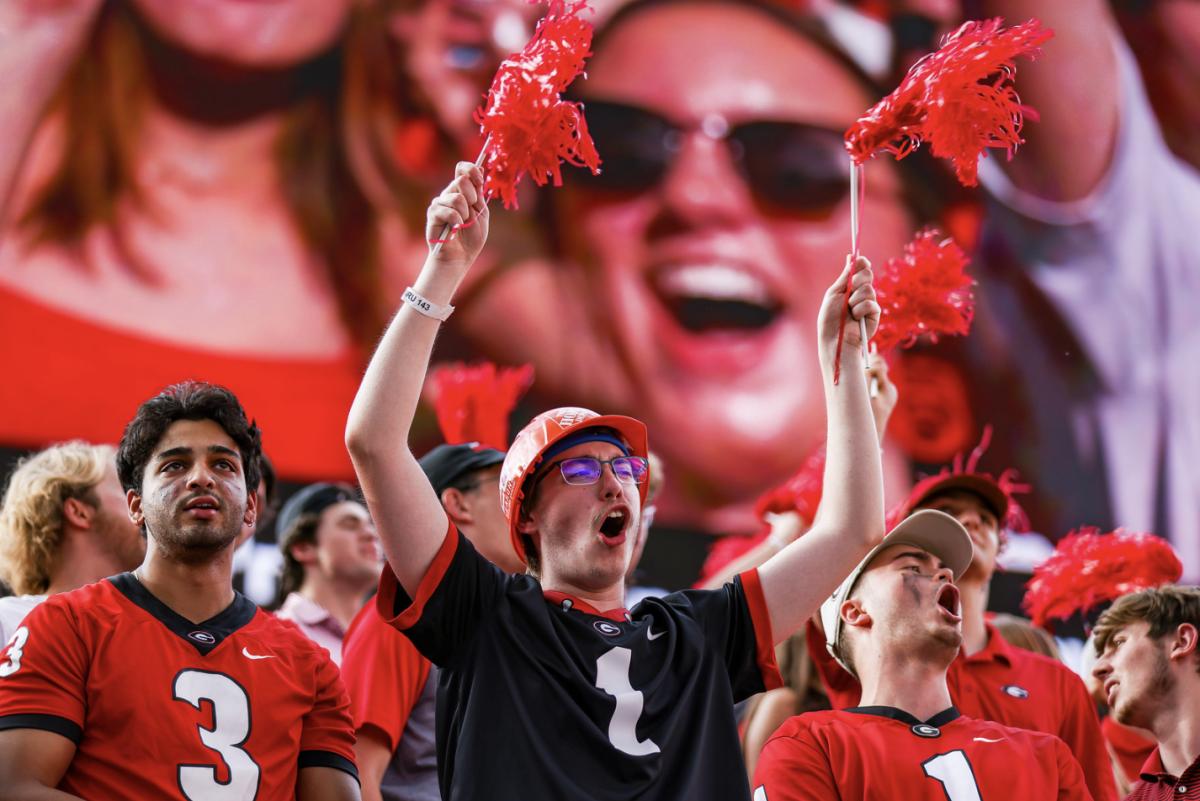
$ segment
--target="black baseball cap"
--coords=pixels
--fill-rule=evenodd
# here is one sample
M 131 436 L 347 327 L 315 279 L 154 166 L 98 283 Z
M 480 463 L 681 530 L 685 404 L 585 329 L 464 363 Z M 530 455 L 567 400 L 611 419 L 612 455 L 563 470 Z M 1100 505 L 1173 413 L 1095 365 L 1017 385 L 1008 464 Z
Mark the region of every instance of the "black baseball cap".
M 453 445 L 443 444 L 432 449 L 418 461 L 438 496 L 458 479 L 466 474 L 503 463 L 506 455 L 501 451 L 474 442 Z
M 305 515 L 319 514 L 330 506 L 346 501 L 361 501 L 357 491 L 349 485 L 329 483 L 317 483 L 306 486 L 291 496 L 283 506 L 277 519 L 276 529 L 281 546 L 285 548 L 292 535 L 297 521 Z

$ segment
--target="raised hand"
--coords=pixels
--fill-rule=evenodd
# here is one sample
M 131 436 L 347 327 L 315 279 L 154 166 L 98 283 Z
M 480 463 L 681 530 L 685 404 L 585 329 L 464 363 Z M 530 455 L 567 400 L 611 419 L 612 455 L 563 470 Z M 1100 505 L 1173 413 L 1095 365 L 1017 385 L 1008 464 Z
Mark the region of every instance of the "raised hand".
M 818 335 L 820 352 L 823 363 L 832 365 L 837 347 L 839 327 L 844 329 L 842 351 L 842 359 L 853 358 L 861 362 L 862 341 L 858 319 L 865 319 L 868 338 L 873 335 L 878 326 L 881 312 L 873 285 L 873 273 L 868 260 L 860 257 L 855 265 L 855 272 L 850 279 L 851 261 L 847 256 L 847 263 L 841 274 L 825 294 L 818 319 Z M 852 292 L 849 301 L 849 311 L 844 320 L 842 312 L 845 301 L 846 280 L 851 280 Z
M 456 166 L 454 179 L 431 203 L 427 212 L 426 238 L 439 263 L 465 269 L 472 264 L 486 242 L 489 224 L 489 213 L 483 187 L 484 175 L 481 168 L 470 162 L 459 162 Z M 443 240 L 439 249 L 434 245 L 437 240 Z

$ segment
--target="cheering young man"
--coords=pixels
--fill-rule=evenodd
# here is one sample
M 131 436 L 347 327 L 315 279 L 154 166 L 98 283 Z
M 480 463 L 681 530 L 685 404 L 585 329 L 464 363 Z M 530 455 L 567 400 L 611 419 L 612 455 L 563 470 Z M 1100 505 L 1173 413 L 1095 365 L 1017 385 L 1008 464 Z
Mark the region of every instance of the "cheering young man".
M 874 549 L 822 607 L 821 615 L 835 658 L 862 683 L 862 705 L 846 710 L 807 713 L 790 719 L 769 739 L 761 752 L 754 777 L 755 801 L 808 801 L 835 797 L 844 801 L 977 801 L 1004 797 L 1026 801 L 1091 801 L 1081 769 L 1065 743 L 1053 736 L 962 716 L 952 704 L 945 674 L 963 642 L 960 594 L 953 582 L 972 562 L 972 544 L 962 525 L 947 514 L 927 509 L 908 517 Z
M 500 499 L 515 546 L 531 573 L 510 577 L 491 565 L 455 530 L 406 443 L 439 324 L 449 315 L 452 296 L 486 240 L 488 217 L 481 170 L 463 162 L 449 187 L 430 205 L 427 234 L 432 241 L 449 225 L 456 231 L 427 261 L 373 357 L 350 415 L 346 440 L 389 560 L 376 607 L 441 668 L 437 738 L 441 789 L 447 801 L 556 801 L 569 798 L 722 799 L 747 798 L 732 704 L 779 682 L 772 646 L 795 630 L 883 535 L 881 465 L 866 386 L 858 320 L 874 330 L 879 313 L 865 260 L 850 280 L 850 264 L 824 297 L 818 323 L 830 434 L 823 513 L 807 536 L 719 590 L 675 593 L 625 610 L 624 582 L 645 502 L 647 442 L 645 426 L 631 418 L 566 407 L 541 414 L 516 437 L 502 467 Z M 840 383 L 832 380 L 840 330 L 844 331 Z M 846 282 L 853 284 L 845 321 Z

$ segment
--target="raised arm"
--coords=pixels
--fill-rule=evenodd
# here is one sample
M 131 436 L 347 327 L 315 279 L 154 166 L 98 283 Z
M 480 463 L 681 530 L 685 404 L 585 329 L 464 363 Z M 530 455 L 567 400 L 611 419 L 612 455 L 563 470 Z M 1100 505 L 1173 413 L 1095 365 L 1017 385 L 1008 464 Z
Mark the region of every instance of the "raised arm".
M 406 591 L 412 596 L 443 541 L 448 525 L 444 510 L 407 443 L 440 321 L 404 303 L 395 315 L 370 362 L 352 406 L 347 423 L 346 444 L 392 569 Z M 483 193 L 483 173 L 476 165 L 464 161 L 456 166 L 456 177 L 430 205 L 427 216 L 427 240 L 437 240 L 445 225 L 465 225 L 434 256 L 432 248 L 412 289 L 437 307 L 449 305 L 459 284 L 486 241 L 489 216 Z
M 979 0 L 966 4 L 974 16 L 1003 16 L 1008 24 L 1017 23 L 1035 17 L 1054 31 L 1055 37 L 1043 46 L 1043 54 L 1033 62 L 1019 58 L 1016 85 L 1021 101 L 1037 110 L 1041 121 L 1027 121 L 1022 133 L 1026 142 L 1012 161 L 1007 161 L 1002 154 L 991 154 L 1021 189 L 1048 200 L 1063 201 L 1078 199 L 1092 192 L 1107 173 L 1111 161 L 1118 128 L 1119 93 L 1113 40 L 1119 35 L 1106 0 L 1073 0 L 1069 2 L 1048 2 L 1044 0 Z
M 824 296 L 818 320 L 818 345 L 826 397 L 827 447 L 822 499 L 816 520 L 808 532 L 763 564 L 759 572 L 776 643 L 795 632 L 885 533 L 880 446 L 871 407 L 857 319 L 866 318 L 869 336 L 877 326 L 881 309 L 875 299 L 871 269 L 862 258 L 854 276 L 849 313 L 845 321 L 839 384 L 833 381 L 835 355 L 848 267 Z
M 14 211 L 10 206 L 30 142 L 64 76 L 86 42 L 102 0 L 7 0 L 0 3 L 0 75 L 4 75 L 4 89 L 0 93 L 0 127 L 5 132 L 0 138 L 0 231 L 5 227 Z

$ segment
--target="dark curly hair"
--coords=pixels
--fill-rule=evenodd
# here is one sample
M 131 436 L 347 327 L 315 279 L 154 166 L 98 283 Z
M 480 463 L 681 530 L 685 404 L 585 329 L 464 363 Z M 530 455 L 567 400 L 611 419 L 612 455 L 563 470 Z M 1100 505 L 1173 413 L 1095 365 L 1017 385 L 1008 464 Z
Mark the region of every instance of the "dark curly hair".
M 255 491 L 261 479 L 261 436 L 257 425 L 248 419 L 237 397 L 225 387 L 198 381 L 187 381 L 167 387 L 156 396 L 142 403 L 135 416 L 126 427 L 117 450 L 117 474 L 124 489 L 141 493 L 144 470 L 156 446 L 171 425 L 178 420 L 210 420 L 220 425 L 237 446 L 240 453 L 248 494 Z

